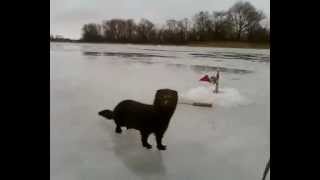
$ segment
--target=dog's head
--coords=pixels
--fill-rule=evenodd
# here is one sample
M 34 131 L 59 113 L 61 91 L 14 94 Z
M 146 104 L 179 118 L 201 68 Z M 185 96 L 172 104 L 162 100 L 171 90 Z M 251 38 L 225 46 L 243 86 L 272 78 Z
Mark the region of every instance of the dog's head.
M 161 89 L 156 92 L 156 93 L 154 101 L 154 106 L 157 110 L 164 111 L 172 112 L 175 110 L 178 100 L 178 95 L 177 91 L 168 89 Z

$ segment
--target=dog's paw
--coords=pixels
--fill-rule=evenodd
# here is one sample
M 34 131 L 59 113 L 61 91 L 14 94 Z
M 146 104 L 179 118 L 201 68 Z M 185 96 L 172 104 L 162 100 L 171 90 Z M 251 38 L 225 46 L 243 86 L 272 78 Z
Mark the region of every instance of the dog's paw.
M 152 149 L 152 145 L 148 144 L 146 144 L 144 145 L 142 146 L 148 149 Z
M 159 145 L 157 146 L 158 150 L 166 150 L 166 146 L 164 145 Z

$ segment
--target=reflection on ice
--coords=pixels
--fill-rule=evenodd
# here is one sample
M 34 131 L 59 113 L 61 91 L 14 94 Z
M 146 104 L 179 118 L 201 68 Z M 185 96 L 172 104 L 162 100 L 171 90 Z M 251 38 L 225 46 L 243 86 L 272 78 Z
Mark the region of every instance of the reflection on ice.
M 116 56 L 125 58 L 138 57 L 142 58 L 145 57 L 154 57 L 171 58 L 176 58 L 173 56 L 169 56 L 153 54 L 139 53 L 120 52 L 98 52 L 90 51 L 86 51 L 82 53 L 85 55 L 94 56 Z
M 118 158 L 129 170 L 143 179 L 147 179 L 154 175 L 160 176 L 160 177 L 165 175 L 165 168 L 163 164 L 162 151 L 156 151 L 148 150 L 144 148 L 141 148 L 141 144 L 139 144 L 140 135 L 137 131 L 133 130 L 126 130 L 121 134 L 116 134 L 114 131 L 114 123 L 107 122 L 102 125 L 111 138 L 112 140 L 114 153 Z M 108 120 L 102 119 L 100 121 L 106 121 Z

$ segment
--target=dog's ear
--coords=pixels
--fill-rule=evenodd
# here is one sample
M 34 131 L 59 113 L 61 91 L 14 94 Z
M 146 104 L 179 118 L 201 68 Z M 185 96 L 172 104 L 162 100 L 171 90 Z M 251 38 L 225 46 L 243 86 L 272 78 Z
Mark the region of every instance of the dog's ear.
M 174 95 L 174 96 L 178 97 L 178 92 L 174 90 L 172 90 L 172 91 Z
M 168 91 L 170 89 L 161 89 L 157 90 L 156 94 L 158 94 L 159 95 L 164 93 Z
M 178 92 L 173 90 L 172 89 L 173 95 L 173 97 L 174 99 L 176 105 L 178 101 Z

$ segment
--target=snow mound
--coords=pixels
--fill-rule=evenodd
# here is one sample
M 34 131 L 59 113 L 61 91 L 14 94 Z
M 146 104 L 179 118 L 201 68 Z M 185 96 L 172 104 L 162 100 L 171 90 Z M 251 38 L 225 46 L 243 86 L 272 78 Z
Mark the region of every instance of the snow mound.
M 242 105 L 247 105 L 249 104 L 249 100 L 247 98 L 240 94 L 240 93 L 237 89 L 233 88 L 221 88 L 218 93 L 213 93 L 214 88 L 209 86 L 208 87 L 204 86 L 198 86 L 200 87 L 193 88 L 186 92 L 181 94 L 179 98 L 179 103 L 184 103 L 188 104 L 197 103 L 207 103 L 215 105 L 213 106 L 228 107 L 232 107 Z

